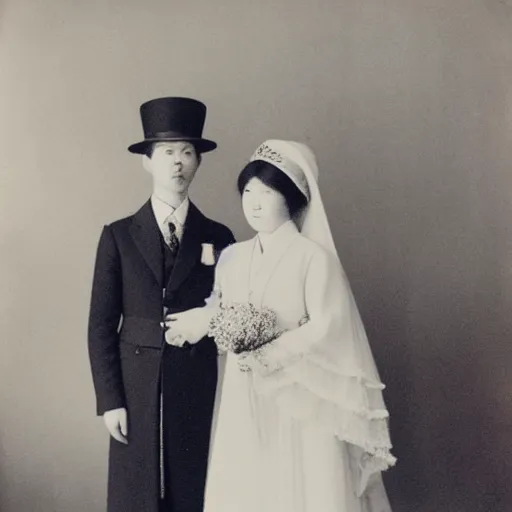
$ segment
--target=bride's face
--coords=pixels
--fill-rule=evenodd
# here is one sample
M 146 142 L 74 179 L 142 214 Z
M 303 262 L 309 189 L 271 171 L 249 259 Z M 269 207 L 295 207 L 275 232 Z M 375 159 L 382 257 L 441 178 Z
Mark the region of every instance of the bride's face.
M 242 196 L 242 205 L 244 214 L 250 226 L 257 232 L 270 233 L 274 231 L 290 218 L 288 209 L 285 198 L 280 192 L 266 185 L 258 178 L 254 177 L 248 182 L 243 191 Z

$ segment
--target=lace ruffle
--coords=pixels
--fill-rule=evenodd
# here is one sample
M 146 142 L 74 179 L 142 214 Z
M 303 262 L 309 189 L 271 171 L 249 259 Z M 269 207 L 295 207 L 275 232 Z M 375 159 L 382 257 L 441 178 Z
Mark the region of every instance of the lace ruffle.
M 334 365 L 314 359 L 311 355 L 293 356 L 284 367 L 265 375 L 255 374 L 253 380 L 255 391 L 272 399 L 285 413 L 305 422 L 314 422 L 340 439 L 359 449 L 357 457 L 360 472 L 359 483 L 359 494 L 363 493 L 372 474 L 393 467 L 397 459 L 390 452 L 392 447 L 387 423 L 389 415 L 384 403 L 381 391 L 384 385 L 359 374 L 348 375 L 333 371 Z

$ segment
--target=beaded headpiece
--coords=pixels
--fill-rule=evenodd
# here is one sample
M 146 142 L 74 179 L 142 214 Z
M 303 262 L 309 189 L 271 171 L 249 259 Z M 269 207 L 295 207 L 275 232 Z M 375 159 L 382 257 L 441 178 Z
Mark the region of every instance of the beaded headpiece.
M 309 202 L 310 198 L 310 193 L 307 178 L 302 169 L 297 163 L 273 145 L 273 141 L 266 141 L 258 147 L 250 159 L 250 161 L 260 160 L 272 164 L 288 176 Z

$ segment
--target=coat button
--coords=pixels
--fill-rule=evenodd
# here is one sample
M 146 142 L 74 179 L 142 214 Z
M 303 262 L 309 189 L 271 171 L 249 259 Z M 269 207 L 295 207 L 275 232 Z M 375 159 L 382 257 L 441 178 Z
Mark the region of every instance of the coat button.
M 135 354 L 138 355 L 140 354 L 140 347 L 138 346 L 136 346 L 135 350 Z

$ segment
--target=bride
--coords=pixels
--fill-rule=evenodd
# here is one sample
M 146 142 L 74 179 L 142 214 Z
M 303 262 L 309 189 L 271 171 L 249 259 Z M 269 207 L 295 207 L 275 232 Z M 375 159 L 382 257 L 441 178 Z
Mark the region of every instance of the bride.
M 237 179 L 244 213 L 249 224 L 257 233 L 253 239 L 232 245 L 222 253 L 216 268 L 215 287 L 206 306 L 166 317 L 166 342 L 179 346 L 196 342 L 208 332 L 212 318 L 218 317 L 221 305 L 251 302 L 256 308 L 267 307 L 277 314 L 281 334 L 272 342 L 253 352 L 227 353 L 217 418 L 213 431 L 204 512 L 387 512 L 391 510 L 380 472 L 394 465 L 387 423 L 388 413 L 382 397 L 383 389 L 354 299 L 337 254 L 317 183 L 318 170 L 313 153 L 304 144 L 270 139 L 258 148 Z

